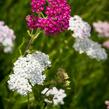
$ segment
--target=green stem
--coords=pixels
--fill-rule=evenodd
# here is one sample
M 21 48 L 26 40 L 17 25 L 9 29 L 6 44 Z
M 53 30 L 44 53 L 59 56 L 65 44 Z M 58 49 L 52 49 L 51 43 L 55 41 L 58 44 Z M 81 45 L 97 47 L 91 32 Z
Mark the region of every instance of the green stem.
M 29 98 L 29 93 L 28 95 L 28 109 L 30 109 L 30 105 Z
M 41 32 L 37 32 L 39 33 L 35 32 L 37 33 L 33 35 L 31 34 L 29 34 L 31 38 L 29 41 L 29 42 L 25 50 L 24 55 L 25 57 L 26 54 L 26 52 L 27 54 L 30 47 L 34 41 L 39 35 Z
M 40 15 L 44 18 L 46 17 L 44 15 L 41 11 Z
M 25 50 L 24 55 L 25 56 L 29 49 L 33 41 L 32 37 L 29 41 L 29 42 Z

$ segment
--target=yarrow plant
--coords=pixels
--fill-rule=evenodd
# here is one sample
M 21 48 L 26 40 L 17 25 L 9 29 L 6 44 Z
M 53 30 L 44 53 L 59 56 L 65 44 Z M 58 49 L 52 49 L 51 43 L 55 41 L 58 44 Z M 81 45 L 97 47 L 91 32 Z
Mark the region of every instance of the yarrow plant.
M 10 75 L 10 79 L 8 81 L 9 87 L 11 90 L 15 90 L 22 95 L 27 95 L 29 91 L 30 93 L 32 90 L 32 86 L 36 85 L 37 84 L 42 85 L 46 77 L 44 73 L 43 75 L 44 70 L 48 67 L 50 67 L 51 63 L 49 59 L 48 55 L 45 54 L 41 52 L 36 52 L 34 53 L 26 55 L 28 56 L 23 57 L 19 57 L 17 61 L 14 64 L 13 70 L 13 74 Z
M 48 98 L 45 98 L 45 102 L 49 103 L 53 103 L 53 105 L 64 104 L 64 101 L 63 100 L 66 96 L 66 94 L 64 90 L 63 89 L 59 89 L 59 90 L 55 87 L 54 87 L 50 89 L 49 88 L 45 88 L 41 93 L 43 94 Z M 50 97 L 51 96 L 53 97 Z
M 109 22 L 107 21 L 97 21 L 99 22 L 95 22 L 94 21 L 93 26 L 95 30 L 98 34 L 99 37 L 108 38 L 109 38 Z M 108 49 L 109 47 L 109 40 L 107 40 L 103 42 L 103 46 Z
M 32 9 L 32 13 L 33 11 L 32 15 L 28 15 L 26 18 L 27 22 L 29 28 L 34 30 L 35 29 L 40 28 L 45 31 L 45 33 L 49 35 L 56 34 L 60 32 L 62 32 L 66 30 L 67 30 L 67 29 L 69 25 L 68 21 L 69 23 L 70 14 L 71 10 L 69 4 L 68 5 L 67 0 L 46 0 L 48 1 L 44 0 L 32 0 L 31 3 Z M 33 15 L 34 13 L 38 15 L 37 16 Z
M 91 35 L 91 28 L 89 24 L 84 21 L 78 16 L 77 15 L 75 16 L 70 18 L 69 23 L 69 27 L 68 29 L 72 31 L 73 31 L 73 35 L 72 35 L 75 39 L 76 40 L 73 46 L 75 50 L 79 52 L 80 54 L 82 53 L 86 53 L 90 58 L 94 58 L 98 60 L 103 60 L 107 59 L 107 55 L 105 49 L 101 47 L 101 45 L 95 42 L 90 39 L 89 39 Z
M 20 94 L 25 96 L 28 95 L 33 92 L 33 96 L 34 94 L 33 87 L 37 86 L 35 85 L 41 85 L 43 88 L 44 82 L 45 78 L 46 80 L 46 76 L 44 73 L 45 69 L 46 69 L 51 66 L 51 61 L 49 60 L 49 56 L 39 51 L 35 52 L 30 51 L 30 47 L 34 41 L 39 35 L 42 31 L 43 29 L 46 35 L 55 35 L 68 29 L 69 25 L 69 21 L 70 15 L 71 10 L 69 5 L 67 2 L 67 0 L 54 0 L 56 1 L 50 0 L 32 0 L 31 3 L 32 10 L 32 14 L 27 16 L 26 18 L 27 24 L 30 29 L 30 31 L 28 31 L 28 33 L 31 39 L 30 40 L 23 54 L 22 55 L 22 50 L 19 50 L 21 55 L 16 61 L 14 64 L 13 71 L 13 73 L 9 75 L 8 86 L 10 90 L 15 91 Z M 64 104 L 63 98 L 67 96 L 66 95 L 63 89 L 58 90 L 56 87 L 51 88 L 53 89 L 48 89 L 49 95 L 47 92 L 48 96 L 53 95 L 53 99 L 52 100 L 54 105 L 63 104 Z M 45 101 L 47 100 L 46 98 Z
M 83 39 L 76 39 L 76 40 L 73 46 L 75 50 L 79 52 L 81 54 L 82 53 L 86 53 L 90 58 L 94 59 L 94 58 L 98 60 L 106 60 L 107 59 L 107 55 L 105 49 L 101 48 L 101 45 L 87 38 Z
M 12 52 L 14 45 L 14 41 L 16 37 L 13 30 L 11 29 L 6 25 L 5 24 L 3 21 L 0 21 L 0 44 L 3 48 L 5 53 Z
M 102 21 L 97 21 L 99 22 L 94 22 L 93 25 L 94 28 L 101 38 L 102 37 L 109 37 L 109 22 L 105 21 L 104 22 Z
M 69 22 L 69 26 L 68 30 L 74 31 L 73 32 L 72 36 L 76 38 L 82 38 L 80 39 L 86 38 L 91 36 L 91 32 L 90 34 L 91 30 L 91 28 L 89 24 L 86 22 L 82 20 L 83 19 L 78 16 L 76 14 L 74 17 L 70 17 Z
M 76 14 L 73 18 L 70 14 L 71 10 L 70 6 L 67 2 L 67 0 L 31 0 L 31 5 L 32 11 L 31 15 L 26 16 L 26 18 L 27 24 L 29 28 L 28 33 L 30 37 L 30 40 L 23 54 L 21 49 L 20 51 L 19 49 L 21 56 L 14 62 L 13 72 L 9 77 L 8 83 L 9 89 L 13 91 L 16 91 L 20 94 L 25 96 L 32 92 L 35 99 L 36 99 L 35 93 L 37 93 L 33 91 L 33 87 L 37 86 L 36 87 L 38 91 L 37 96 L 39 93 L 40 97 L 40 100 L 37 100 L 37 102 L 43 102 L 44 104 L 44 101 L 48 104 L 58 105 L 60 104 L 64 104 L 64 99 L 67 95 L 64 89 L 58 89 L 55 87 L 50 88 L 46 88 L 44 87 L 49 87 L 49 85 L 54 85 L 53 82 L 48 81 L 44 82 L 47 77 L 47 76 L 44 72 L 47 68 L 51 66 L 51 62 L 48 55 L 39 51 L 33 52 L 30 48 L 35 40 L 40 34 L 43 30 L 44 31 L 46 35 L 55 35 L 58 33 L 66 31 L 64 30 L 69 30 L 73 32 L 72 36 L 75 38 L 75 42 L 73 46 L 75 50 L 81 53 L 85 53 L 91 58 L 93 58 L 99 60 L 103 60 L 107 59 L 107 55 L 105 49 L 102 48 L 101 45 L 95 42 L 90 39 L 91 35 L 91 29 L 90 25 L 77 15 Z M 61 83 L 65 89 L 71 89 L 69 88 L 70 84 L 70 81 L 68 80 L 69 76 L 64 72 L 64 74 L 62 69 L 60 74 L 60 72 L 56 73 L 58 74 L 59 81 L 58 78 L 55 84 Z M 41 88 L 42 89 L 38 88 L 40 89 L 37 88 L 40 84 Z M 60 80 L 60 77 L 64 77 L 62 78 Z M 44 100 L 41 99 L 44 97 Z M 61 75 L 59 78 L 59 74 Z

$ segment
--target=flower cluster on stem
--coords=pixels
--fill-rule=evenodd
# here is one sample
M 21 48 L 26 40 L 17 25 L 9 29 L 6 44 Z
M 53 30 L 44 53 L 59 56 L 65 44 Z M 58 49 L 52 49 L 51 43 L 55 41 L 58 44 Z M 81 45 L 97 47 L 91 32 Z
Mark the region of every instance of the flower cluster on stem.
M 102 46 L 96 42 L 95 42 L 90 39 L 91 33 L 90 35 L 91 29 L 90 25 L 86 22 L 81 19 L 83 18 L 80 18 L 80 17 L 76 15 L 76 16 L 70 18 L 69 21 L 69 27 L 68 29 L 72 31 L 73 31 L 73 35 L 72 35 L 75 39 L 76 40 L 73 46 L 75 50 L 79 52 L 80 53 L 85 53 L 91 58 L 99 60 L 103 60 L 107 59 L 107 54 L 104 48 L 100 47 Z
M 0 21 L 0 45 L 3 46 L 4 50 L 5 53 L 12 52 L 14 45 L 14 41 L 16 37 L 13 30 L 11 29 L 7 26 L 5 24 L 3 21 Z
M 104 22 L 102 21 L 97 21 L 99 22 L 94 22 L 93 25 L 94 28 L 101 38 L 102 37 L 109 37 L 109 22 L 105 21 Z
M 32 14 L 27 16 L 26 19 L 28 26 L 31 29 L 35 29 L 40 28 L 45 31 L 45 33 L 49 35 L 56 34 L 60 32 L 62 32 L 66 30 L 67 30 L 69 22 L 70 14 L 71 10 L 69 4 L 68 5 L 67 0 L 46 0 L 48 1 L 44 0 L 32 0 L 31 3 L 32 9 L 32 13 L 34 13 L 38 15 L 36 16 Z
M 49 98 L 45 98 L 45 102 L 49 103 L 53 103 L 53 105 L 64 104 L 64 101 L 63 100 L 66 96 L 66 94 L 64 90 L 63 89 L 59 89 L 59 90 L 55 87 L 54 87 L 50 89 L 49 88 L 45 88 L 41 93 L 47 96 Z M 52 99 L 49 99 L 50 96 L 52 96 Z
M 41 52 L 37 51 L 37 52 L 30 54 L 29 54 L 24 57 L 19 57 L 17 61 L 14 64 L 13 70 L 13 74 L 10 75 L 10 79 L 8 81 L 9 87 L 10 89 L 15 91 L 15 90 L 22 95 L 26 95 L 30 92 L 32 91 L 32 86 L 36 85 L 34 84 L 42 85 L 46 77 L 44 73 L 43 75 L 44 70 L 48 67 L 50 67 L 51 63 L 49 59 L 48 55 L 45 54 Z

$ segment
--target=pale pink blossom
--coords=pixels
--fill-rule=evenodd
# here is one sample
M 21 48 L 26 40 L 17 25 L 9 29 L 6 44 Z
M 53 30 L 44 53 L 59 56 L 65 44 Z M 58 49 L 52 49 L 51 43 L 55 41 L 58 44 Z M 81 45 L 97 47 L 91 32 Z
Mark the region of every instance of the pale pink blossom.
M 16 37 L 13 30 L 11 29 L 6 25 L 5 24 L 3 21 L 0 21 L 0 45 L 2 46 L 5 53 L 9 52 L 13 52 L 12 51 L 14 44 L 15 37 Z
M 104 42 L 103 45 L 104 47 L 109 49 L 109 40 L 108 40 Z
M 105 21 L 104 22 L 102 21 L 97 21 L 99 22 L 94 22 L 93 25 L 94 28 L 101 38 L 102 37 L 109 37 L 109 22 Z

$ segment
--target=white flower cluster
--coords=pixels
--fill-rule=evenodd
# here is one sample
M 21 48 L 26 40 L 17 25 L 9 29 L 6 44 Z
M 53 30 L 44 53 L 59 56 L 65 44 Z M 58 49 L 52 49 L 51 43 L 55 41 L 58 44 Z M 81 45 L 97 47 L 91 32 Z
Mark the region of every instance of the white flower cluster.
M 76 51 L 77 51 L 81 54 L 82 53 L 86 53 L 89 57 L 94 59 L 94 58 L 98 60 L 103 60 L 107 59 L 107 55 L 105 49 L 101 48 L 101 45 L 87 38 L 83 39 L 76 39 L 76 40 L 73 47 L 74 47 Z
M 64 104 L 64 101 L 63 100 L 66 96 L 66 94 L 64 90 L 63 89 L 59 89 L 59 90 L 55 87 L 51 88 L 53 89 L 45 88 L 41 93 L 47 96 L 47 98 L 45 98 L 45 102 L 49 103 L 53 103 L 54 105 L 63 104 Z M 51 98 L 52 95 L 52 100 Z M 50 100 L 49 98 L 50 96 Z
M 68 29 L 72 31 L 73 31 L 73 36 L 74 36 L 76 41 L 75 42 L 73 48 L 74 46 L 74 49 L 80 53 L 86 53 L 90 58 L 94 58 L 98 60 L 103 60 L 107 59 L 107 55 L 105 49 L 102 48 L 101 45 L 95 42 L 90 39 L 89 39 L 91 35 L 91 28 L 89 24 L 84 21 L 78 16 L 77 15 L 75 16 L 70 18 L 69 23 L 69 27 Z
M 68 29 L 72 31 L 73 31 L 73 35 L 72 36 L 76 38 L 81 38 L 90 37 L 91 28 L 89 24 L 81 19 L 79 16 L 75 15 L 75 16 L 70 18 L 69 23 L 69 28 Z
M 46 77 L 43 73 L 44 70 L 48 67 L 50 67 L 51 63 L 49 59 L 48 55 L 45 54 L 41 52 L 36 52 L 32 54 L 29 54 L 25 57 L 19 57 L 17 61 L 14 63 L 13 74 L 10 75 L 10 79 L 8 81 L 9 87 L 11 90 L 15 90 L 22 95 L 27 95 L 27 93 L 32 91 L 32 86 L 34 86 L 36 84 L 42 85 Z
M 4 22 L 0 21 L 0 42 L 1 46 L 5 47 L 4 48 L 4 51 L 5 53 L 12 52 L 12 51 L 14 44 L 15 36 L 13 30 L 8 27 L 9 26 L 4 25 Z
M 17 74 L 11 74 L 10 76 L 10 80 L 8 80 L 8 82 L 10 90 L 15 91 L 16 90 L 19 94 L 23 95 L 27 95 L 27 93 L 32 91 L 32 87 L 29 83 L 27 79 L 25 78 L 20 74 L 19 75 Z

